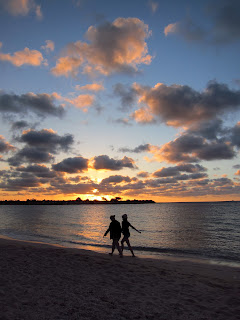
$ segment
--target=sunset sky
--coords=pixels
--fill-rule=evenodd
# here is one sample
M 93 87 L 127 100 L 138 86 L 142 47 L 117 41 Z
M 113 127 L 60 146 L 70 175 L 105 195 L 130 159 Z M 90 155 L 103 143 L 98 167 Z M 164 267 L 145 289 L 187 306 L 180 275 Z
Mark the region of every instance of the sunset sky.
M 0 200 L 51 199 L 95 199 L 119 197 L 126 199 L 151 199 L 158 202 L 175 201 L 201 201 L 240 200 L 240 66 L 239 62 L 240 42 L 240 0 L 204 0 L 200 1 L 182 0 L 130 0 L 126 1 L 68 0 L 0 0 L 0 191 Z

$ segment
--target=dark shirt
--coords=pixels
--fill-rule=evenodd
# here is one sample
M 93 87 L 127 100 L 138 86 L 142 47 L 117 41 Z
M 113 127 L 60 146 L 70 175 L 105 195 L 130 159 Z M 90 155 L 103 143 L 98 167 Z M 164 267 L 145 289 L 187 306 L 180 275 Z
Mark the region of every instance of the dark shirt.
M 128 220 L 123 220 L 122 223 L 122 232 L 125 237 L 130 237 L 129 226 L 130 226 L 132 227 Z
M 121 227 L 120 223 L 116 220 L 115 220 L 111 222 L 108 229 L 105 233 L 106 236 L 109 231 L 110 233 L 110 239 L 117 239 L 119 240 L 121 236 Z

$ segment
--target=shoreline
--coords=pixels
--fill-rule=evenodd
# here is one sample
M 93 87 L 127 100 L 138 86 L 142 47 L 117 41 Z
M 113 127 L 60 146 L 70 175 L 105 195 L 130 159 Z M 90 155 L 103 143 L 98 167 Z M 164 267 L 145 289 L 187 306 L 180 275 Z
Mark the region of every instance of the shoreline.
M 18 240 L 13 240 L 1 237 L 0 242 L 1 256 L 1 271 L 3 287 L 1 288 L 2 300 L 3 319 L 83 319 L 187 319 L 235 319 L 240 319 L 240 268 L 185 261 L 177 261 L 169 259 L 134 258 L 127 256 L 122 259 L 116 254 L 112 257 L 107 254 L 99 253 L 82 249 L 68 248 L 56 245 Z
M 144 259 L 157 260 L 163 261 L 163 260 L 175 262 L 185 262 L 201 264 L 214 265 L 224 266 L 234 268 L 240 268 L 240 261 L 228 260 L 223 260 L 215 258 L 196 256 L 182 255 L 170 254 L 163 252 L 159 252 L 158 254 L 154 252 L 150 253 L 146 253 L 147 251 L 137 249 L 133 248 L 136 256 L 140 259 Z M 17 241 L 24 242 L 46 246 L 61 247 L 67 249 L 81 250 L 84 252 L 86 251 L 95 253 L 100 254 L 106 255 L 111 248 L 111 243 L 107 246 L 100 246 L 92 244 L 81 244 L 66 242 L 69 245 L 63 244 L 59 244 L 47 242 L 42 241 L 32 240 L 19 239 L 6 236 L 0 234 L 0 240 L 4 239 L 12 241 Z M 125 256 L 127 257 L 131 256 L 130 252 L 126 247 Z
M 138 255 L 135 250 L 135 255 L 138 260 L 143 261 L 148 261 L 154 263 L 164 263 L 190 265 L 196 265 L 200 267 L 206 266 L 207 268 L 213 266 L 225 268 L 240 270 L 240 263 L 238 263 L 209 259 L 208 258 L 204 259 L 192 257 L 178 256 L 163 254 L 144 254 Z M 65 246 L 61 244 L 52 243 L 40 241 L 30 240 L 17 239 L 7 236 L 0 235 L 0 245 L 2 240 L 9 242 L 16 246 L 23 245 L 35 248 L 51 248 L 62 249 L 71 252 L 75 252 L 80 254 L 99 255 L 102 257 L 104 256 L 108 256 L 108 252 L 94 250 L 91 248 L 98 248 L 93 245 L 86 245 L 86 247 L 82 245 L 74 246 Z M 131 259 L 131 255 L 128 249 L 126 248 L 127 255 L 125 252 L 124 258 Z M 117 248 L 114 253 L 114 257 L 118 255 Z M 108 249 L 111 249 L 111 245 L 109 245 Z

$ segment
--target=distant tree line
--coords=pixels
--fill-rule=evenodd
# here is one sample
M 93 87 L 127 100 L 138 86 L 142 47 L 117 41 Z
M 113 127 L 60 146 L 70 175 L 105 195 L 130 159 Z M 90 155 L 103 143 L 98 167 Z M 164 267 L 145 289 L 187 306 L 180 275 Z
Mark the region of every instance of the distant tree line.
M 108 200 L 102 196 L 102 200 L 88 200 L 90 199 L 83 200 L 79 197 L 75 199 L 77 200 L 44 200 L 28 199 L 23 201 L 21 200 L 8 200 L 0 201 L 0 205 L 70 205 L 91 204 L 129 204 L 150 203 L 156 203 L 152 200 L 136 200 L 138 199 L 130 200 L 124 200 L 123 201 L 121 197 L 117 197 L 110 199 L 112 200 Z

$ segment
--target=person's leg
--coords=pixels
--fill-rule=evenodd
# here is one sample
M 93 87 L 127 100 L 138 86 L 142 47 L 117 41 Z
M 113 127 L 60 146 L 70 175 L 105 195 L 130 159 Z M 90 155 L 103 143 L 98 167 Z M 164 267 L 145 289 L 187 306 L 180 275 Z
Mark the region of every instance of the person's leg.
M 123 252 L 124 248 L 124 243 L 126 240 L 125 235 L 121 241 L 121 249 Z
M 131 251 L 133 257 L 135 257 L 132 247 L 131 247 L 129 239 L 127 239 L 126 242 L 130 251 Z
M 119 244 L 119 240 L 117 238 L 116 241 L 116 246 L 119 252 L 119 255 L 122 256 L 122 250 Z
M 115 239 L 113 239 L 112 244 L 112 252 L 108 254 L 113 255 L 113 253 L 115 249 Z

